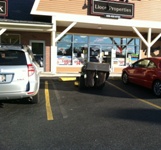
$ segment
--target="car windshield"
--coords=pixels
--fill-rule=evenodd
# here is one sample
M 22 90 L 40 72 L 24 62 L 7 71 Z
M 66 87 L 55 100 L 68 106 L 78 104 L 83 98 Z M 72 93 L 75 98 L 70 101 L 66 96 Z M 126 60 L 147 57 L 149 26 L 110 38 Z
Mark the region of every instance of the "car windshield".
M 0 50 L 0 65 L 25 65 L 27 64 L 25 56 L 25 53 L 23 51 L 15 50 Z

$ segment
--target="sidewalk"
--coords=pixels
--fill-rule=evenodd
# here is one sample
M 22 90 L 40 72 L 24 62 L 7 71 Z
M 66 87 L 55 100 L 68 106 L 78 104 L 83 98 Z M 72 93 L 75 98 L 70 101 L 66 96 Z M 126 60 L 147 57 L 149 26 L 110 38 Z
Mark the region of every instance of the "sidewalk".
M 53 74 L 50 72 L 41 72 L 40 75 L 41 79 L 42 78 L 46 77 L 44 78 L 49 77 L 59 77 L 57 78 L 65 77 L 69 77 L 67 78 L 71 77 L 73 78 L 74 77 L 79 77 L 80 75 L 80 73 L 61 73 Z M 110 78 L 121 77 L 121 73 L 110 73 L 110 77 L 109 75 Z

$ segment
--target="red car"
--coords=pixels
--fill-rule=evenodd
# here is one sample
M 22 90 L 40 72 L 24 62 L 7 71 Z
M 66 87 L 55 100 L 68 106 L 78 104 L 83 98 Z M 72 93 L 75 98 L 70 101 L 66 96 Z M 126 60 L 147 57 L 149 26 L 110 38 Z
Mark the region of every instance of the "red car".
M 158 97 L 161 97 L 161 57 L 151 57 L 149 58 L 145 58 L 141 59 L 130 65 L 122 70 L 122 80 L 124 84 L 128 84 L 128 82 L 129 82 L 140 85 L 140 86 L 144 86 L 144 87 L 152 89 L 153 93 Z

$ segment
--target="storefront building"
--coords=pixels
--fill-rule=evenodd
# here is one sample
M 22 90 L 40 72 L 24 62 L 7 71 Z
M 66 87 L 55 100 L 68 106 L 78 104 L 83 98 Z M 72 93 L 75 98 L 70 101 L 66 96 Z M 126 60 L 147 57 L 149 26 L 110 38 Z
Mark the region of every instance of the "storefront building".
M 18 0 L 14 0 L 10 1 L 6 0 L 0 0 L 0 43 L 3 44 L 13 44 L 11 45 L 17 44 L 30 45 L 35 55 L 38 55 L 45 56 L 43 62 L 44 60 L 44 64 L 47 64 L 42 67 L 41 66 L 41 71 L 50 70 L 50 60 L 45 58 L 46 57 L 50 57 L 50 53 L 51 41 L 50 39 L 51 35 L 51 31 L 48 31 L 52 28 L 51 19 L 48 17 L 42 17 L 41 19 L 38 17 L 30 14 L 32 7 L 35 1 L 36 0 L 28 0 L 24 1 Z
M 160 11 L 161 2 L 157 0 L 152 1 L 144 0 L 137 1 L 137 0 L 120 1 L 98 0 L 30 0 L 32 6 L 29 14 L 31 18 L 24 22 L 22 21 L 16 22 L 15 19 L 12 23 L 3 19 L 0 21 L 1 27 L 1 43 L 7 43 L 12 41 L 12 43 L 26 44 L 31 46 L 35 54 L 43 56 L 43 62 L 42 71 L 49 72 L 54 74 L 61 73 L 76 73 L 80 72 L 82 65 L 87 61 L 98 61 L 101 63 L 110 63 L 111 71 L 116 73 L 120 73 L 124 67 L 143 57 L 160 56 L 161 51 L 160 47 L 161 41 L 161 9 Z M 4 22 L 4 26 L 2 26 Z

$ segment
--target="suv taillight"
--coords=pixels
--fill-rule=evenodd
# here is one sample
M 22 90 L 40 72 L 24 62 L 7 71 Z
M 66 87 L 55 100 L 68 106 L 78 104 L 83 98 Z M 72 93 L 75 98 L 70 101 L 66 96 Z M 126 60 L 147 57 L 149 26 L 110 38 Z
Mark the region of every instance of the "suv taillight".
M 35 70 L 34 66 L 31 64 L 29 64 L 27 65 L 28 69 L 28 76 L 32 76 L 34 74 Z

